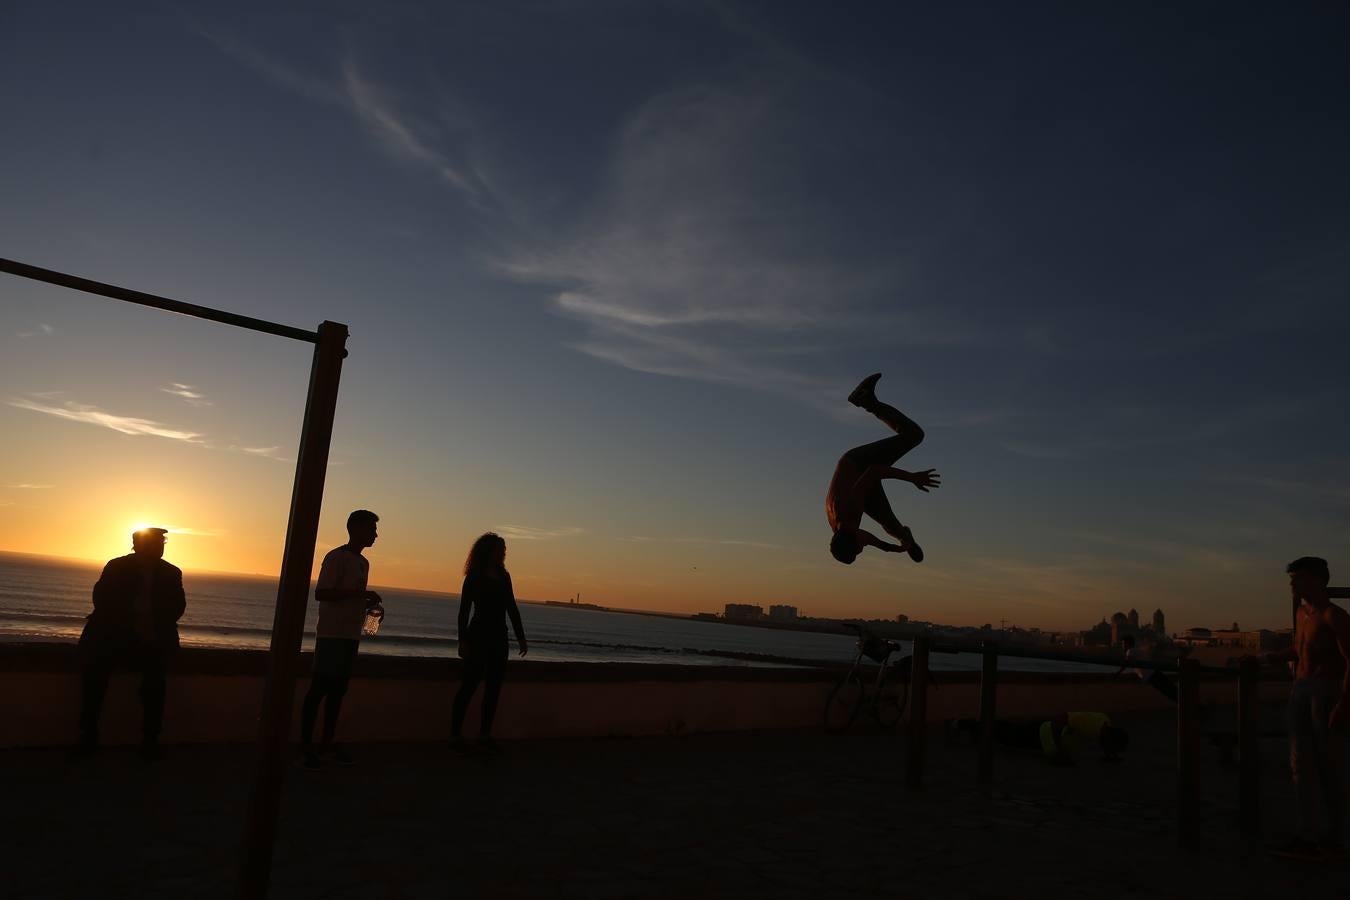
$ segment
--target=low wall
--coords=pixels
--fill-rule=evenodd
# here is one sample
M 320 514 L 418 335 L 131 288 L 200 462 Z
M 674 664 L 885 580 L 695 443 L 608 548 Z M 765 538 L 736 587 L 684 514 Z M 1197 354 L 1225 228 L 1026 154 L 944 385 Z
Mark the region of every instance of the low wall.
M 840 672 L 828 669 L 677 666 L 609 663 L 511 661 L 493 734 L 501 738 L 640 736 L 743 730 L 807 729 L 820 727 L 825 702 Z M 343 709 L 340 735 L 346 742 L 447 740 L 449 710 L 459 677 L 459 660 L 370 656 L 359 657 Z M 163 740 L 168 743 L 246 743 L 255 739 L 266 668 L 265 652 L 185 648 L 176 656 L 170 678 Z M 0 747 L 58 746 L 73 742 L 79 701 L 78 661 L 74 644 L 0 644 Z M 1095 675 L 1004 672 L 1000 678 L 999 715 L 1040 715 L 1075 709 L 1103 710 L 1114 714 L 1170 708 L 1167 699 L 1132 679 Z M 131 744 L 139 739 L 140 712 L 135 675 L 114 675 L 103 713 L 101 739 L 108 744 Z M 976 714 L 978 707 L 977 673 L 935 672 L 929 695 L 929 723 Z M 1228 679 L 1203 682 L 1202 695 L 1212 703 L 1231 704 L 1236 689 Z M 477 700 L 465 728 L 468 735 L 477 733 Z M 297 685 L 295 715 L 308 682 L 303 676 Z M 299 670 L 308 673 L 311 663 L 306 653 Z M 1281 685 L 1266 686 L 1277 697 Z

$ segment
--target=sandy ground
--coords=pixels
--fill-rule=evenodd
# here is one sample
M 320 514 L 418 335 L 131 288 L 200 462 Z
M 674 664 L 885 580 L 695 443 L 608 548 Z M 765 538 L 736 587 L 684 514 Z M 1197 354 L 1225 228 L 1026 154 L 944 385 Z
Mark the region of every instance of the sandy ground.
M 643 897 L 1189 897 L 1350 896 L 1350 867 L 1288 862 L 1242 842 L 1236 834 L 1236 768 L 1220 768 L 1206 750 L 1204 835 L 1198 850 L 1175 849 L 1174 733 L 1166 716 L 1124 721 L 1135 735 L 1126 763 L 1114 767 L 1089 757 L 1072 769 L 1050 768 L 1033 756 L 1000 753 L 992 792 L 974 786 L 975 749 L 932 738 L 925 787 L 917 793 L 903 788 L 903 740 L 895 735 L 747 734 L 624 740 L 541 741 L 509 744 L 494 758 L 463 757 L 431 745 L 361 745 L 356 768 L 288 773 L 271 895 L 276 898 Z M 74 762 L 58 751 L 0 752 L 5 804 L 2 897 L 214 898 L 231 896 L 252 759 L 250 747 L 182 747 L 157 764 L 142 763 L 130 750 L 112 750 L 91 761 Z M 1292 809 L 1282 742 L 1263 743 L 1264 808 L 1272 838 L 1289 826 Z

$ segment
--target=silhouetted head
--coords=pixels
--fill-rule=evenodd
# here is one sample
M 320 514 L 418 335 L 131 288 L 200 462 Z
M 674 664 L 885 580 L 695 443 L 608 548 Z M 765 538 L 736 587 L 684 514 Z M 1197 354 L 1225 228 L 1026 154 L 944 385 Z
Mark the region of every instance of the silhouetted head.
M 162 559 L 164 554 L 166 541 L 167 529 L 156 527 L 146 527 L 132 533 L 133 550 L 137 555 L 145 558 Z
M 830 542 L 830 552 L 835 559 L 844 564 L 852 564 L 859 554 L 859 549 L 856 537 L 852 532 L 842 530 L 835 532 Z
M 1286 571 L 1289 575 L 1291 591 L 1296 601 L 1322 597 L 1330 580 L 1328 563 L 1324 558 L 1305 556 L 1287 564 Z
M 1125 729 L 1108 724 L 1103 726 L 1099 738 L 1101 750 L 1109 758 L 1113 758 L 1119 755 L 1129 746 L 1129 735 Z
M 350 514 L 347 521 L 347 529 L 351 543 L 361 547 L 371 547 L 377 539 L 377 525 L 379 518 L 375 513 L 364 509 L 359 509 Z
M 504 570 L 504 564 L 506 553 L 506 544 L 503 538 L 491 531 L 480 536 L 473 544 L 466 559 L 464 570 L 466 576 L 473 573 Z

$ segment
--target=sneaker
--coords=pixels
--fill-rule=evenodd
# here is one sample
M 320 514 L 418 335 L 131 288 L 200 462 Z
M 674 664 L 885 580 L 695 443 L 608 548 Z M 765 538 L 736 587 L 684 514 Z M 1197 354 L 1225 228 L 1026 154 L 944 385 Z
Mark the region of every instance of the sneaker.
M 902 527 L 901 531 L 905 541 L 905 550 L 911 559 L 917 563 L 923 562 L 924 558 L 924 552 L 920 545 L 915 541 L 911 530 L 907 527 Z
M 341 745 L 334 745 L 330 751 L 334 763 L 342 767 L 350 767 L 355 765 L 355 759 L 346 748 Z
M 874 392 L 876 384 L 882 376 L 881 373 L 875 373 L 866 377 L 848 396 L 848 403 L 864 409 L 876 401 Z
M 303 750 L 301 764 L 302 768 L 308 771 L 319 771 L 322 767 L 322 762 L 318 752 L 311 748 Z

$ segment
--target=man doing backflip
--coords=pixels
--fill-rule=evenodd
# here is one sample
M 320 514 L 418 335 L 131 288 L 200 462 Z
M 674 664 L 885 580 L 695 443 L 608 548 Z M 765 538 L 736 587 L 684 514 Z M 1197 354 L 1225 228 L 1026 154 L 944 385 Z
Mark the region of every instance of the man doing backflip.
M 894 463 L 923 440 L 924 432 L 918 425 L 896 409 L 878 400 L 874 392 L 881 373 L 866 377 L 848 397 L 849 402 L 871 413 L 896 432 L 894 436 L 851 449 L 840 458 L 827 492 L 826 515 L 834 534 L 830 544 L 831 555 L 842 563 L 851 564 L 865 547 L 872 546 L 888 552 L 905 552 L 916 562 L 921 562 L 925 555 L 910 530 L 899 521 L 892 510 L 882 486 L 884 479 L 908 481 L 924 493 L 940 486 L 940 477 L 933 468 L 916 473 L 894 468 Z M 878 522 L 887 533 L 901 542 L 897 545 L 883 541 L 859 527 L 864 513 Z

